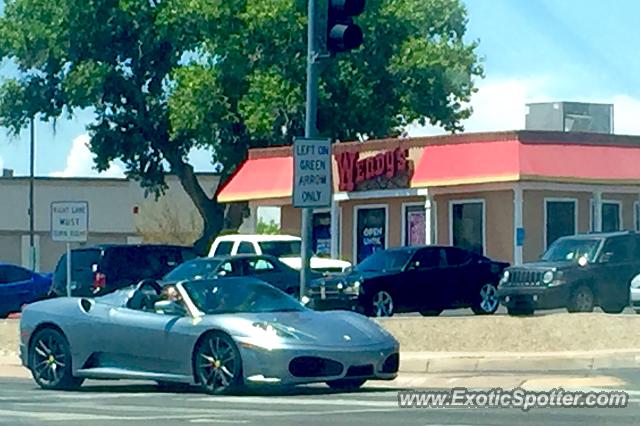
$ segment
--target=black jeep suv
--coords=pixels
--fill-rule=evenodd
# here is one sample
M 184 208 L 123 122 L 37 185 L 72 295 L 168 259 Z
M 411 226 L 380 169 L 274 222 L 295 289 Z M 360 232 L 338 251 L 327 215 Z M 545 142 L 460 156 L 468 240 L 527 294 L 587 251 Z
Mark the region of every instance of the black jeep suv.
M 640 234 L 624 231 L 625 232 L 585 234 L 560 238 L 551 245 L 538 262 L 515 266 L 506 269 L 498 287 L 498 295 L 502 304 L 506 306 L 510 315 L 531 315 L 537 309 L 554 309 L 566 307 L 569 312 L 591 312 L 597 304 L 607 313 L 621 313 L 629 303 L 630 283 L 633 278 L 640 273 Z

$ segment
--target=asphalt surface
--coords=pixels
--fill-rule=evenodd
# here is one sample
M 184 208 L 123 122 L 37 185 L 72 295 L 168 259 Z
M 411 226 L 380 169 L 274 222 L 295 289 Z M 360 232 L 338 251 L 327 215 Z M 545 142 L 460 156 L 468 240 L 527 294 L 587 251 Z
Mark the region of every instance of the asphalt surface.
M 245 394 L 233 396 L 212 396 L 201 394 L 195 390 L 180 392 L 159 391 L 154 385 L 128 382 L 86 382 L 80 391 L 72 392 L 45 391 L 38 388 L 29 380 L 0 379 L 0 425 L 27 425 L 62 424 L 66 426 L 103 425 L 214 425 L 258 425 L 263 426 L 296 424 L 372 426 L 379 425 L 461 426 L 480 425 L 510 426 L 515 424 L 536 425 L 636 425 L 640 416 L 640 372 L 631 369 L 605 372 L 623 378 L 627 383 L 624 389 L 631 395 L 630 404 L 625 408 L 596 409 L 540 408 L 525 412 L 518 409 L 452 408 L 398 408 L 397 389 L 366 387 L 357 392 L 345 393 L 334 392 L 323 386 L 311 386 L 285 390 L 255 390 Z

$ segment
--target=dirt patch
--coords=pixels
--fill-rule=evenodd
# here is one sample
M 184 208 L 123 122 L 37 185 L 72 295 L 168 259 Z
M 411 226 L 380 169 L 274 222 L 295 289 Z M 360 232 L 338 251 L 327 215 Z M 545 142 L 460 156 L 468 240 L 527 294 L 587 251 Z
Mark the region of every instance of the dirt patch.
M 636 333 L 640 326 L 640 316 L 626 315 L 609 315 L 601 313 L 585 314 L 558 313 L 549 315 L 523 318 L 504 316 L 437 317 L 433 318 L 411 317 L 382 319 L 378 321 L 399 340 L 403 351 L 472 352 L 536 352 L 559 351 L 581 351 L 627 349 L 640 349 L 640 333 Z
M 18 346 L 20 337 L 19 334 L 19 329 L 20 321 L 13 319 L 0 320 L 0 358 L 16 355 L 18 352 Z
M 12 319 L 0 320 L 0 358 L 17 354 L 19 349 L 19 320 Z

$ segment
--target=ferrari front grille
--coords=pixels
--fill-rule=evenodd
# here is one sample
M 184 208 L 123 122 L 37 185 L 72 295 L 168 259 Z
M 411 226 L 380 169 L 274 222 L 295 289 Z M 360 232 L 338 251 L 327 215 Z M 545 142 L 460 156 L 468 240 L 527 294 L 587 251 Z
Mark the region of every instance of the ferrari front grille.
M 354 366 L 349 367 L 348 371 L 347 369 L 346 377 L 355 377 L 372 376 L 374 370 L 373 365 L 369 364 L 368 365 Z
M 342 364 L 336 361 L 324 358 L 307 356 L 294 358 L 289 365 L 289 370 L 292 375 L 296 377 L 320 377 L 337 376 L 341 374 L 344 368 Z

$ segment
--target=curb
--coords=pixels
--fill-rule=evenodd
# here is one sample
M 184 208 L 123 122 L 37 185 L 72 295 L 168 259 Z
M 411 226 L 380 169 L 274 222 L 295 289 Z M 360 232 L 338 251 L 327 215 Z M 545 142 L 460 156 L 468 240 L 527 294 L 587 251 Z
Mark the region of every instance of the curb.
M 401 353 L 400 372 L 413 374 L 436 373 L 508 372 L 513 371 L 525 372 L 584 371 L 615 369 L 640 368 L 640 351 L 628 351 L 630 352 L 558 353 L 506 354 L 499 353 L 491 354 L 439 354 Z

